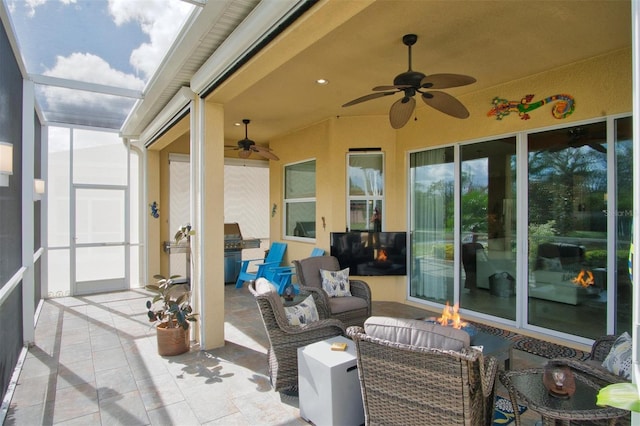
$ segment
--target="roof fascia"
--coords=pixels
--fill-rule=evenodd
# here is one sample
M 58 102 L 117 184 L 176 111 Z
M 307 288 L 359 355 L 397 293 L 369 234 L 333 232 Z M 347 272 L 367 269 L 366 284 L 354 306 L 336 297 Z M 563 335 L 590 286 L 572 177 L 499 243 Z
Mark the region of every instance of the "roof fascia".
M 151 123 L 145 129 L 140 135 L 121 134 L 121 136 L 130 139 L 138 139 L 147 147 L 151 145 L 173 122 L 176 117 L 180 116 L 182 111 L 187 107 L 194 98 L 194 93 L 187 87 L 182 87 L 167 104 Z
M 221 76 L 231 69 L 241 60 L 256 46 L 263 40 L 268 37 L 277 26 L 289 16 L 294 14 L 299 8 L 308 7 L 308 1 L 302 0 L 283 0 L 275 2 L 261 2 L 220 46 L 193 76 L 190 84 L 192 91 L 200 96 Z

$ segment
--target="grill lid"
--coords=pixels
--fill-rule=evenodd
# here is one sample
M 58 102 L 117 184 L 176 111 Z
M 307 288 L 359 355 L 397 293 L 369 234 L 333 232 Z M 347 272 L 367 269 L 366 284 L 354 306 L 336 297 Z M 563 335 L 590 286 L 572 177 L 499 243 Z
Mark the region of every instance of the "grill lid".
M 242 237 L 238 223 L 225 223 L 224 226 L 224 237 L 225 241 L 230 240 L 242 240 Z

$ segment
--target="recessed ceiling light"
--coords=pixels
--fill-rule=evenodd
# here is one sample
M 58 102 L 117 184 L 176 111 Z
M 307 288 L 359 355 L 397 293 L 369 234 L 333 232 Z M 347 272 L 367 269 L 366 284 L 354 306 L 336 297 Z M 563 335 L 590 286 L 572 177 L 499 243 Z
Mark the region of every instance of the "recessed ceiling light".
M 320 85 L 325 85 L 329 83 L 329 81 L 325 79 L 324 79 L 321 78 L 316 80 L 316 83 Z
M 243 124 L 239 122 L 235 122 L 234 125 L 235 126 L 240 126 Z

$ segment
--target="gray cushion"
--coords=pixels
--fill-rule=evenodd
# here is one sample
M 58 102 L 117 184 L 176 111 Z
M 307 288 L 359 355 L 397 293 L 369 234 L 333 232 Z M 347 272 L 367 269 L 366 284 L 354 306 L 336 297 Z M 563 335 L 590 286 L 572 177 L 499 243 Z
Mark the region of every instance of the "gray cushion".
M 331 298 L 329 300 L 330 307 L 332 314 L 337 314 L 354 310 L 368 307 L 367 301 L 363 298 L 351 296 L 347 296 L 343 297 L 339 297 Z
M 459 351 L 464 348 L 468 348 L 470 344 L 470 338 L 469 334 L 462 330 L 430 323 L 420 320 L 373 316 L 367 319 L 364 324 L 364 328 L 367 335 L 393 342 L 410 345 L 428 348 L 437 348 L 447 350 Z
M 320 269 L 331 271 L 340 271 L 340 266 L 337 258 L 333 256 L 318 256 L 299 260 L 294 262 L 296 265 L 296 270 L 298 279 L 301 285 L 315 288 L 322 289 L 322 278 L 320 273 Z

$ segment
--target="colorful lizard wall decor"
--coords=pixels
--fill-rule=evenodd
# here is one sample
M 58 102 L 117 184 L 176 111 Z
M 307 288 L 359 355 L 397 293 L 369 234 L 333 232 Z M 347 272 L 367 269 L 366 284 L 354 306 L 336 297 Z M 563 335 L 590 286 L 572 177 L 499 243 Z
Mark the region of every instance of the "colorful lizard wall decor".
M 565 94 L 560 94 L 551 96 L 536 102 L 530 103 L 535 95 L 530 94 L 518 101 L 510 101 L 497 97 L 492 100 L 493 109 L 492 107 L 487 114 L 488 117 L 495 116 L 498 121 L 512 112 L 518 113 L 522 120 L 527 120 L 531 117 L 528 113 L 548 103 L 557 101 L 552 110 L 552 115 L 557 119 L 562 119 L 573 113 L 575 106 L 575 100 L 571 95 Z

